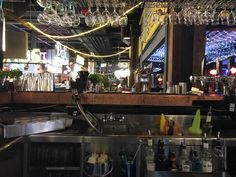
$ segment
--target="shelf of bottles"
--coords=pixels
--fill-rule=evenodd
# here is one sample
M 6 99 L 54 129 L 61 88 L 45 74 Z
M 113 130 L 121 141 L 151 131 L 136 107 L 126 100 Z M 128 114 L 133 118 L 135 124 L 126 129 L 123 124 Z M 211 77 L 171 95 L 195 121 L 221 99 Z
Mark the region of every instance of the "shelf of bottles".
M 232 75 L 233 76 L 190 76 L 190 82 L 192 83 L 192 87 L 201 87 L 203 93 L 210 94 L 216 94 L 228 96 L 232 96 L 235 95 L 236 81 L 236 76 Z
M 206 138 L 203 138 L 201 143 L 196 144 L 192 142 L 190 144 L 187 140 L 176 142 L 178 141 L 171 141 L 167 139 L 160 139 L 149 137 L 147 140 L 147 144 L 145 144 L 143 150 L 144 166 L 146 170 L 145 174 L 147 177 L 156 176 L 165 176 L 168 172 L 168 176 L 171 176 L 171 173 L 174 176 L 180 176 L 184 173 L 189 173 L 194 174 L 193 176 L 203 175 L 210 176 L 208 175 L 216 176 L 221 173 L 225 170 L 225 161 L 224 157 L 225 149 L 223 143 L 220 139 L 210 140 Z

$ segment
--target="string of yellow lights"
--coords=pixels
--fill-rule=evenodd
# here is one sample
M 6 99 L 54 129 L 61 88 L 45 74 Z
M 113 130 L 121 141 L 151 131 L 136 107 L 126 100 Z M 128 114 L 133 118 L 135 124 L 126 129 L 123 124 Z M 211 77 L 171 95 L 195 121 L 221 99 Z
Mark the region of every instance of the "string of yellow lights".
M 7 12 L 7 15 L 13 19 L 16 20 L 26 27 L 30 29 L 32 29 L 47 37 L 56 43 L 60 43 L 62 46 L 75 53 L 76 54 L 82 55 L 83 57 L 100 58 L 110 58 L 116 56 L 118 56 L 123 53 L 124 53 L 132 48 L 130 47 L 128 47 L 123 50 L 116 53 L 104 55 L 97 55 L 85 53 L 73 48 L 61 43 L 55 39 L 66 39 L 80 37 L 98 30 L 107 26 L 109 24 L 107 23 L 105 24 L 90 30 L 79 34 L 68 36 L 60 36 L 50 35 L 42 31 L 34 25 L 33 24 L 11 14 L 12 13 Z M 125 15 L 131 12 L 142 4 L 142 2 L 140 2 L 140 3 L 129 9 L 125 12 L 118 18 L 120 18 Z
M 110 23 L 106 23 L 102 25 L 87 31 L 83 32 L 79 34 L 65 36 L 51 35 L 44 32 L 34 25 L 31 23 L 29 22 L 28 21 L 26 25 L 38 32 L 45 36 L 50 37 L 56 39 L 68 39 L 81 37 L 96 31 L 101 29 L 107 26 Z M 141 2 L 139 3 L 126 11 L 120 16 L 118 17 L 121 18 L 123 16 L 128 14 L 137 8 L 141 5 L 142 5 L 143 2 Z

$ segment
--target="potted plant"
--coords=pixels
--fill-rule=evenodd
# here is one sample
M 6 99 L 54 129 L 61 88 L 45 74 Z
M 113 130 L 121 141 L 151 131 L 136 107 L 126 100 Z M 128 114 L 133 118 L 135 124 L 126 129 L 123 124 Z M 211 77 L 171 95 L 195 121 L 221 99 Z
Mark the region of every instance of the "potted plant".
M 9 71 L 5 70 L 0 70 L 0 76 L 1 90 L 3 90 L 7 89 L 9 91 L 13 91 L 15 90 L 15 86 L 19 85 L 18 84 L 18 80 L 21 75 L 22 75 L 22 71 L 21 71 L 18 69 L 14 69 L 12 70 L 7 70 Z
M 93 85 L 93 88 L 95 88 L 95 92 L 100 92 L 101 91 L 102 83 L 103 78 L 101 74 L 93 73 L 95 74 L 91 74 L 88 76 L 88 80 L 90 80 Z
M 88 79 L 89 80 L 95 85 L 102 81 L 103 79 L 101 74 L 89 74 Z

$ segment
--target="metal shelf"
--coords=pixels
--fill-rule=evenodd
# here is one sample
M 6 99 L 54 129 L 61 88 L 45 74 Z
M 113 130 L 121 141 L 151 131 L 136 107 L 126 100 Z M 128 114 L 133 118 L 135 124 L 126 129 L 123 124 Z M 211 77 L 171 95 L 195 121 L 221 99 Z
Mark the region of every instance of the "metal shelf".
M 198 172 L 189 172 L 173 171 L 156 171 L 152 172 L 147 172 L 147 177 L 175 177 L 189 176 L 194 177 L 221 177 L 223 176 L 223 172 L 214 172 L 210 173 Z
M 35 167 L 30 167 L 31 172 L 33 170 L 39 170 L 54 171 L 80 171 L 80 167 L 66 166 L 57 167 L 59 166 L 55 167 L 51 166 L 44 166 L 40 167 L 42 166 L 39 166 Z

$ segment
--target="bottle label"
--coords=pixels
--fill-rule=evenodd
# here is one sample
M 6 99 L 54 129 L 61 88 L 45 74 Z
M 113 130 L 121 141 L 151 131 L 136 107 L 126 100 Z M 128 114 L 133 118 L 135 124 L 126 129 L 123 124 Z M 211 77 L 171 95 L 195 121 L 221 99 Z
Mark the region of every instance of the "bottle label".
M 155 163 L 147 163 L 147 171 L 155 171 Z
M 209 144 L 207 143 L 203 143 L 203 147 L 204 149 L 208 149 L 209 148 Z
M 206 122 L 211 122 L 211 116 L 208 115 L 206 118 Z
M 186 172 L 190 172 L 190 165 L 186 164 L 183 164 L 182 167 L 182 171 Z
M 148 146 L 152 146 L 153 144 L 153 140 L 150 138 L 148 138 L 147 142 Z
M 213 171 L 212 162 L 210 161 L 203 161 L 203 169 L 202 167 L 203 172 L 206 172 L 211 173 Z

